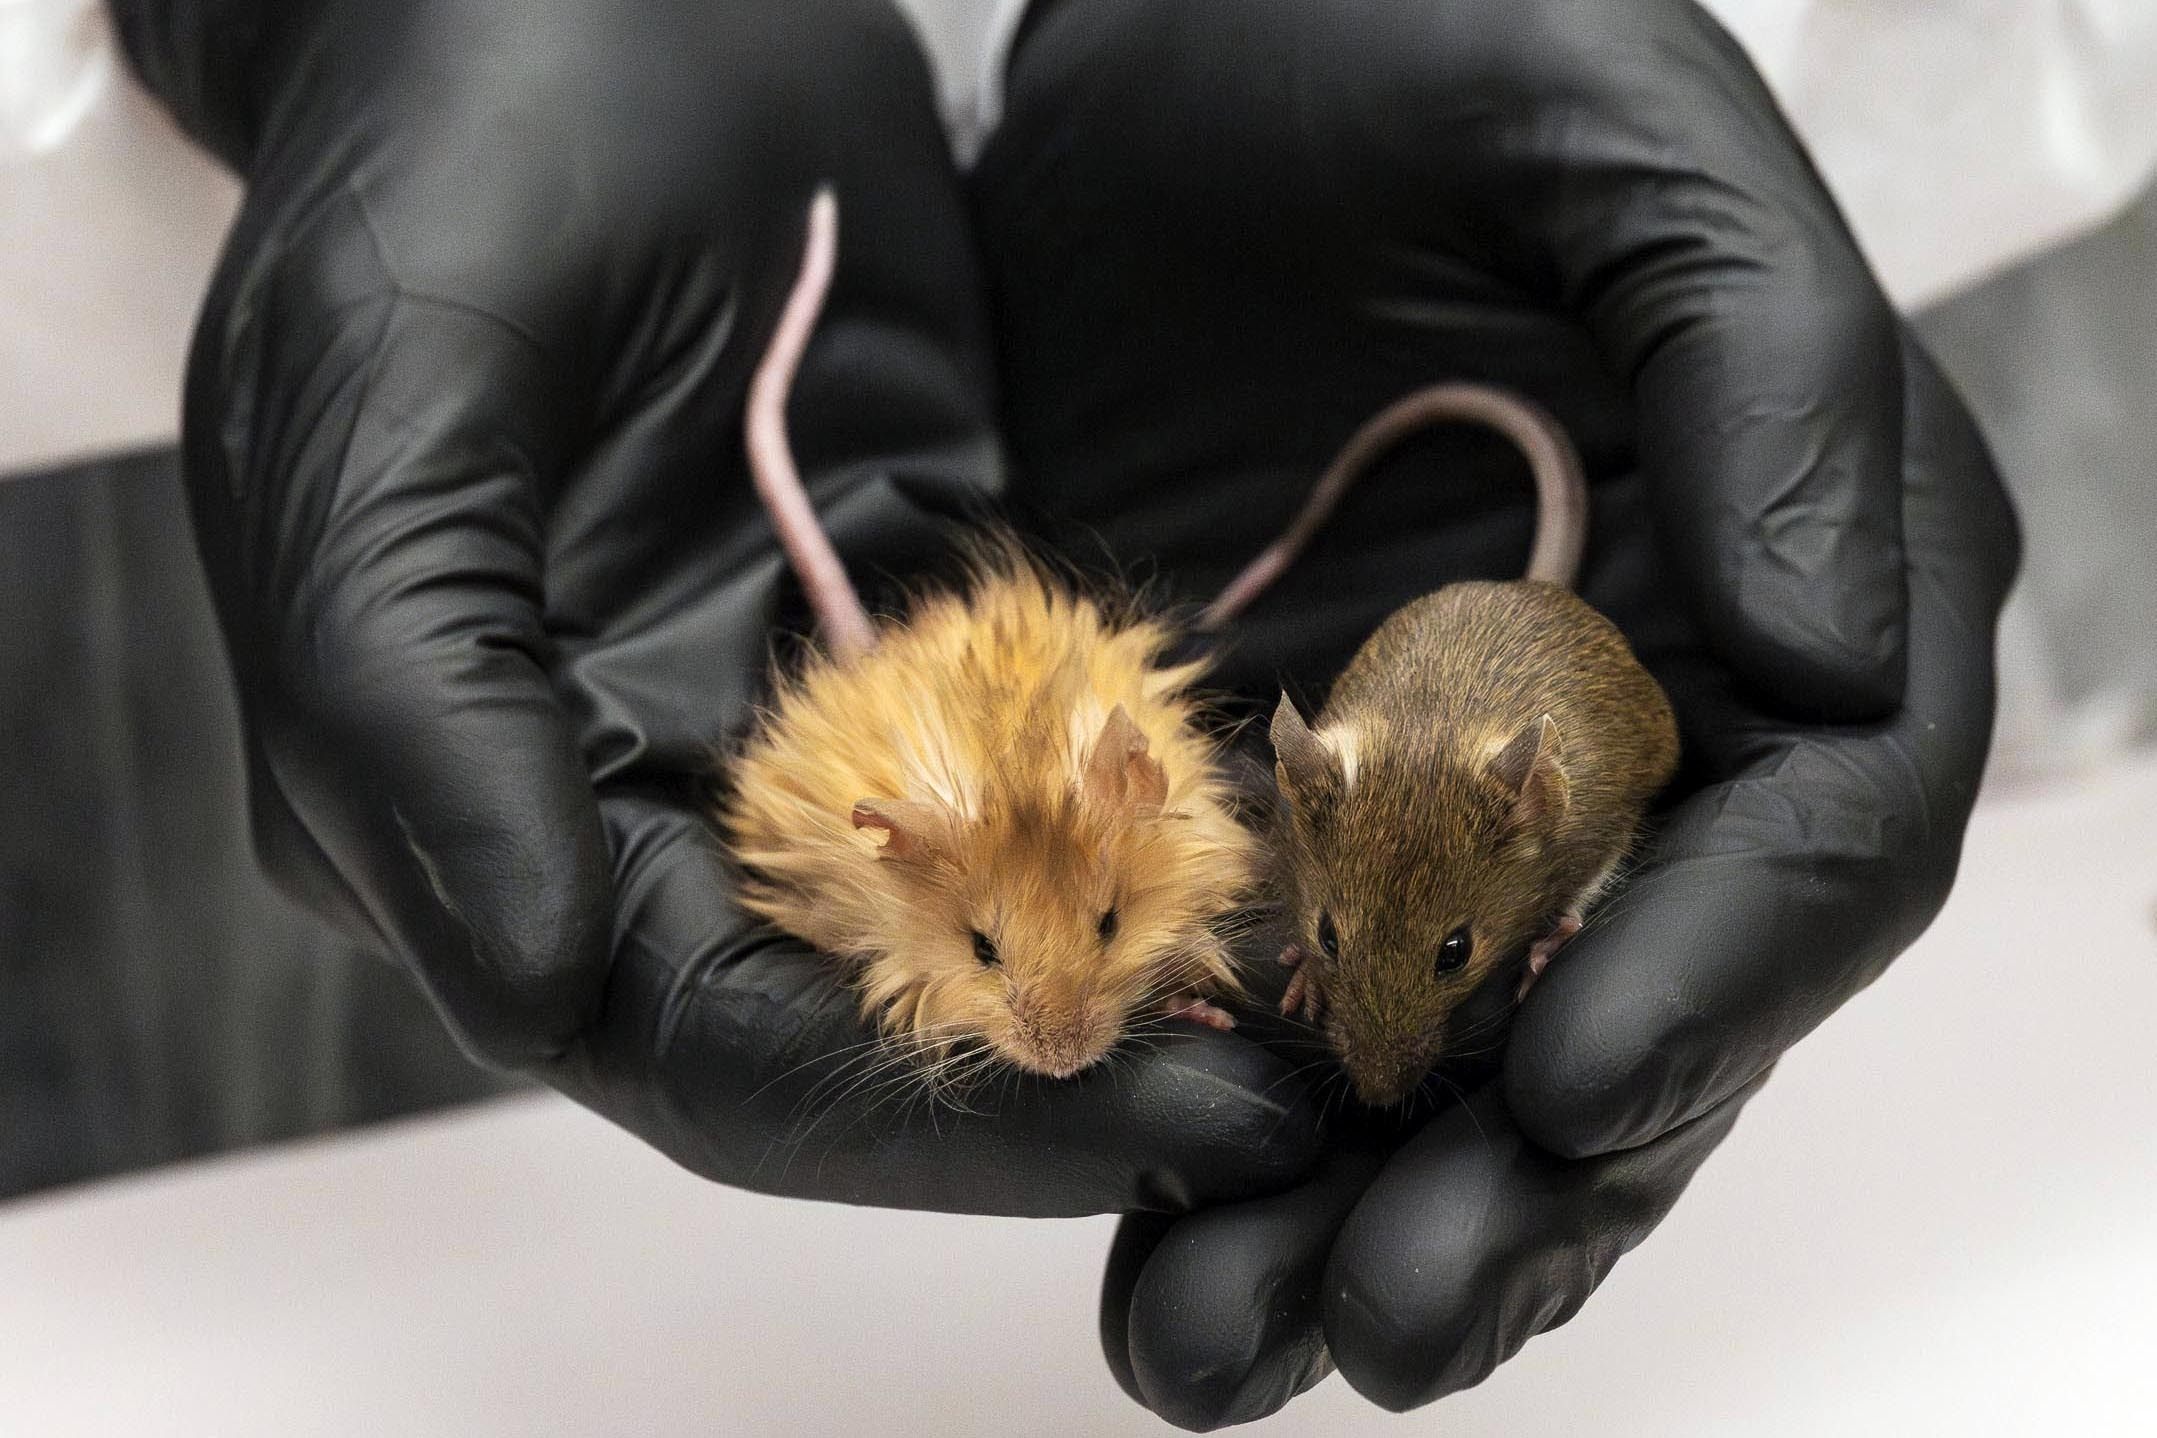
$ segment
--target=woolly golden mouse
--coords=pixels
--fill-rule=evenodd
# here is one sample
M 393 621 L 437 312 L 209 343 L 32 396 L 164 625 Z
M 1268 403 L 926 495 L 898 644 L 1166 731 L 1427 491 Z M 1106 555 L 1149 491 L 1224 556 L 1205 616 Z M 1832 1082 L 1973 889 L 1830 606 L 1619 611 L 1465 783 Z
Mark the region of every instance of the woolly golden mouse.
M 1258 845 L 1232 814 L 1233 795 L 1190 689 L 1202 666 L 1161 662 L 1176 633 L 1123 598 L 1082 595 L 1009 540 L 977 543 L 972 579 L 957 590 L 920 595 L 901 619 L 871 621 L 815 516 L 786 441 L 784 404 L 836 263 L 836 202 L 828 189 L 814 199 L 802 269 L 752 383 L 745 424 L 752 476 L 819 621 L 822 648 L 775 681 L 773 697 L 731 763 L 718 824 L 745 877 L 744 906 L 848 965 L 864 1008 L 893 1040 L 923 1059 L 970 1058 L 1061 1078 L 1101 1060 L 1136 1023 L 1163 1014 L 1227 1028 L 1230 1017 L 1208 1000 L 1236 989 L 1221 926 L 1246 898 Z

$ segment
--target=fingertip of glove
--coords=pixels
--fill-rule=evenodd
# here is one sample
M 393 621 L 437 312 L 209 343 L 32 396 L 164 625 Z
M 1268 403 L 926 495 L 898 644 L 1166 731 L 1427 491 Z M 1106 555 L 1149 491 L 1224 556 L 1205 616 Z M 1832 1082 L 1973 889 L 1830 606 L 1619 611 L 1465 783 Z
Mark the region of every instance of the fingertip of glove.
M 1502 1360 L 1490 1324 L 1485 1259 L 1509 1249 L 1505 1229 L 1518 1215 L 1489 1211 L 1490 1185 L 1502 1152 L 1519 1147 L 1518 1135 L 1494 1131 L 1497 1150 L 1472 1152 L 1423 1144 L 1423 1159 L 1406 1150 L 1370 1188 L 1333 1246 L 1324 1281 L 1323 1323 L 1328 1346 L 1342 1375 L 1359 1394 L 1390 1411 L 1403 1412 L 1478 1383 Z M 1449 1216 L 1443 1225 L 1429 1221 L 1436 1213 Z
M 1133 1401 L 1143 1405 L 1146 1401 L 1133 1367 L 1130 1332 L 1133 1295 L 1154 1250 L 1178 1220 L 1175 1214 L 1141 1212 L 1124 1215 L 1119 1221 L 1104 1270 L 1098 1325 L 1104 1356 L 1116 1383 Z
M 1516 1077 L 1509 1064 L 1505 1084 L 1506 1099 L 1525 1135 L 1541 1149 L 1563 1159 L 1584 1159 L 1630 1146 L 1636 1139 L 1636 1130 L 1644 1127 L 1635 1114 L 1616 1115 L 1567 1095 L 1564 1080 L 1553 1082 L 1539 1069 L 1532 1077 Z
M 1363 1398 L 1395 1414 L 1405 1413 L 1472 1384 L 1432 1384 L 1427 1375 L 1434 1354 L 1460 1352 L 1461 1335 L 1409 1328 L 1388 1312 L 1384 1300 L 1374 1299 L 1365 1275 L 1358 1274 L 1356 1264 L 1337 1261 L 1330 1277 L 1326 1308 L 1326 1331 L 1339 1354 L 1342 1376 Z
M 1177 1325 L 1175 1335 L 1146 1330 L 1160 1325 L 1133 1324 L 1134 1349 L 1154 1356 L 1142 1374 L 1135 1370 L 1129 1391 L 1164 1421 L 1189 1432 L 1208 1432 L 1255 1422 L 1270 1416 L 1332 1371 L 1322 1338 L 1316 1327 L 1295 1342 L 1265 1342 L 1254 1352 L 1249 1345 L 1250 1333 L 1235 1327 L 1192 1327 L 1188 1316 L 1151 1303 L 1142 1311 Z
M 1188 1431 L 1205 1432 L 1269 1417 L 1331 1370 L 1316 1316 L 1315 1264 L 1281 1252 L 1279 1226 L 1261 1213 L 1240 1224 L 1236 1215 L 1216 1210 L 1155 1234 L 1131 1287 L 1122 1332 L 1129 1372 L 1124 1388 L 1165 1421 Z M 1175 1229 L 1196 1224 L 1179 1239 Z
M 481 1063 L 520 1072 L 556 1059 L 586 1026 L 596 1008 L 605 976 L 610 929 L 602 871 L 578 875 L 559 886 L 559 901 L 516 906 L 487 916 L 457 909 L 445 893 L 439 901 L 469 942 L 471 963 L 435 962 L 424 966 L 438 999 L 467 1050 Z
M 490 1066 L 523 1071 L 558 1056 L 589 1021 L 600 1000 L 613 935 L 607 842 L 580 768 L 544 725 L 501 726 L 496 751 L 480 761 L 468 757 L 481 737 L 446 725 L 418 724 L 412 733 L 352 746 L 372 763 L 366 791 L 340 793 L 341 803 L 316 805 L 324 829 L 335 824 L 345 869 L 357 875 L 371 916 L 389 944 L 419 976 L 468 1054 Z
M 1632 1149 L 1656 1139 L 1713 1106 L 1752 1075 L 1748 1072 L 1726 1078 L 1715 1061 L 1724 1046 L 1681 1043 L 1667 1027 L 1631 1022 L 1623 1013 L 1612 1015 L 1606 1032 L 1653 1034 L 1657 1041 L 1645 1045 L 1605 1041 L 1572 1025 L 1560 1033 L 1525 1022 L 1518 1026 L 1505 1058 L 1502 1080 L 1507 1107 L 1524 1135 L 1540 1149 L 1561 1159 L 1580 1160 Z
M 1171 1034 L 1156 1040 L 1145 1071 L 1168 1076 L 1158 1098 L 1141 1092 L 1134 1101 L 1153 1111 L 1151 1117 L 1180 1127 L 1189 1144 L 1179 1192 L 1159 1193 L 1159 1207 L 1182 1210 L 1229 1198 L 1245 1198 L 1282 1190 L 1305 1176 L 1319 1161 L 1321 1146 L 1316 1112 L 1303 1087 L 1280 1060 L 1258 1045 L 1233 1035 L 1208 1030 Z

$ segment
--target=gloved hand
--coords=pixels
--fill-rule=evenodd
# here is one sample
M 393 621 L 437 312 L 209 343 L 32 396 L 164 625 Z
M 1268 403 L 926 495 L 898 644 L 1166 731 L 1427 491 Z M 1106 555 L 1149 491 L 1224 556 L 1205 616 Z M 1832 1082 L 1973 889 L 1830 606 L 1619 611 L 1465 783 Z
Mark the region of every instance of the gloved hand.
M 1196 1429 L 1269 1414 L 1333 1365 L 1373 1401 L 1405 1409 L 1478 1382 L 1530 1338 L 1571 1316 L 1618 1258 L 1659 1223 L 1779 1055 L 1871 979 L 1924 928 L 1946 897 L 1990 733 L 1993 623 L 2018 559 L 2015 523 L 1968 415 L 1886 306 L 1812 169 L 1736 44 L 1683 0 L 1326 0 L 1040 0 L 1009 63 L 1005 118 L 975 177 L 976 212 L 998 309 L 1006 427 L 1025 504 L 1095 530 L 1112 552 L 1152 551 L 1166 582 L 1193 599 L 1209 594 L 1283 525 L 1343 438 L 1388 400 L 1437 378 L 1488 378 L 1540 397 L 1582 442 L 1595 487 L 1584 594 L 1623 626 L 1673 694 L 1689 759 L 1630 886 L 1555 962 L 1520 1010 L 1503 1066 L 1449 1112 L 1340 1131 L 1318 1176 L 1288 1193 L 1182 1217 L 1128 1219 L 1109 1264 L 1101 1325 L 1110 1363 L 1133 1396 Z M 1531 497 L 1519 460 L 1491 435 L 1452 429 L 1405 445 L 1348 500 L 1297 569 L 1249 611 L 1222 675 L 1262 714 L 1281 680 L 1319 692 L 1385 612 L 1449 579 L 1517 575 L 1528 548 Z
M 1193 1031 L 1084 1082 L 1022 1084 L 966 1113 L 939 1112 L 882 1061 L 829 963 L 743 919 L 702 817 L 712 744 L 738 725 L 759 687 L 773 631 L 805 620 L 747 481 L 739 433 L 744 385 L 798 266 L 807 200 L 820 179 L 838 184 L 844 231 L 837 289 L 796 391 L 795 442 L 842 550 L 863 576 L 918 567 L 958 503 L 1001 482 L 989 342 L 966 213 L 911 32 L 882 0 L 660 0 L 626 7 L 573 0 L 114 0 L 129 54 L 184 122 L 244 174 L 248 195 L 199 324 L 185 399 L 185 471 L 198 537 L 243 698 L 259 851 L 283 885 L 403 960 L 474 1055 L 536 1073 L 712 1178 L 770 1191 L 881 1204 L 1042 1215 L 1190 1205 L 1276 1189 L 1301 1175 L 1314 1141 L 1281 1061 L 1243 1040 Z

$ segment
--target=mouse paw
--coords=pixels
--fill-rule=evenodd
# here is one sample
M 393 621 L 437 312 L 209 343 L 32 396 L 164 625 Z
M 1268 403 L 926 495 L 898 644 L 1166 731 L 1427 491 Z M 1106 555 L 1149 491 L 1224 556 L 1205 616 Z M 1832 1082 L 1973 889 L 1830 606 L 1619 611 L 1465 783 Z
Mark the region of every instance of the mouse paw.
M 1525 996 L 1547 966 L 1553 956 L 1580 931 L 1583 921 L 1579 914 L 1564 915 L 1550 932 L 1532 946 L 1529 952 L 1527 971 L 1522 980 L 1516 995 L 1516 1000 Z
M 1280 1013 L 1285 1017 L 1295 1016 L 1299 1011 L 1306 1022 L 1316 1022 L 1322 1005 L 1320 988 L 1315 973 L 1315 967 L 1306 962 L 1309 956 L 1305 951 L 1292 947 L 1281 955 L 1281 962 L 1295 969 L 1280 1001 Z
M 1168 1018 L 1183 1018 L 1225 1032 L 1235 1029 L 1234 1018 L 1223 1009 L 1202 998 L 1188 994 L 1179 994 L 1166 1001 L 1165 1012 Z

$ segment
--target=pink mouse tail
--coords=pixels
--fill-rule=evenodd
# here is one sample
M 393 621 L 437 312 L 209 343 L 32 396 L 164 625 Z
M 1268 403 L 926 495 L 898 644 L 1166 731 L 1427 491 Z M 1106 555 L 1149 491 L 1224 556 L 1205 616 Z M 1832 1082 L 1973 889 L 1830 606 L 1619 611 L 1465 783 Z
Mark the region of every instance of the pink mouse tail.
M 751 379 L 745 419 L 746 446 L 754 485 L 773 522 L 778 539 L 805 592 L 830 650 L 843 661 L 859 657 L 875 647 L 876 632 L 811 504 L 790 445 L 786 427 L 786 405 L 803 354 L 820 315 L 835 270 L 837 246 L 837 203 L 832 186 L 820 186 L 812 201 L 801 268 L 765 354 Z
M 1388 406 L 1355 433 L 1313 489 L 1304 506 L 1286 530 L 1227 585 L 1200 616 L 1199 629 L 1215 631 L 1234 619 L 1295 561 L 1364 472 L 1392 446 L 1415 431 L 1442 422 L 1479 422 L 1503 433 L 1519 447 L 1529 463 L 1539 500 L 1537 529 L 1525 577 L 1574 586 L 1585 541 L 1587 494 L 1582 464 L 1562 425 L 1542 407 L 1505 389 L 1475 383 L 1446 383 L 1421 388 Z

